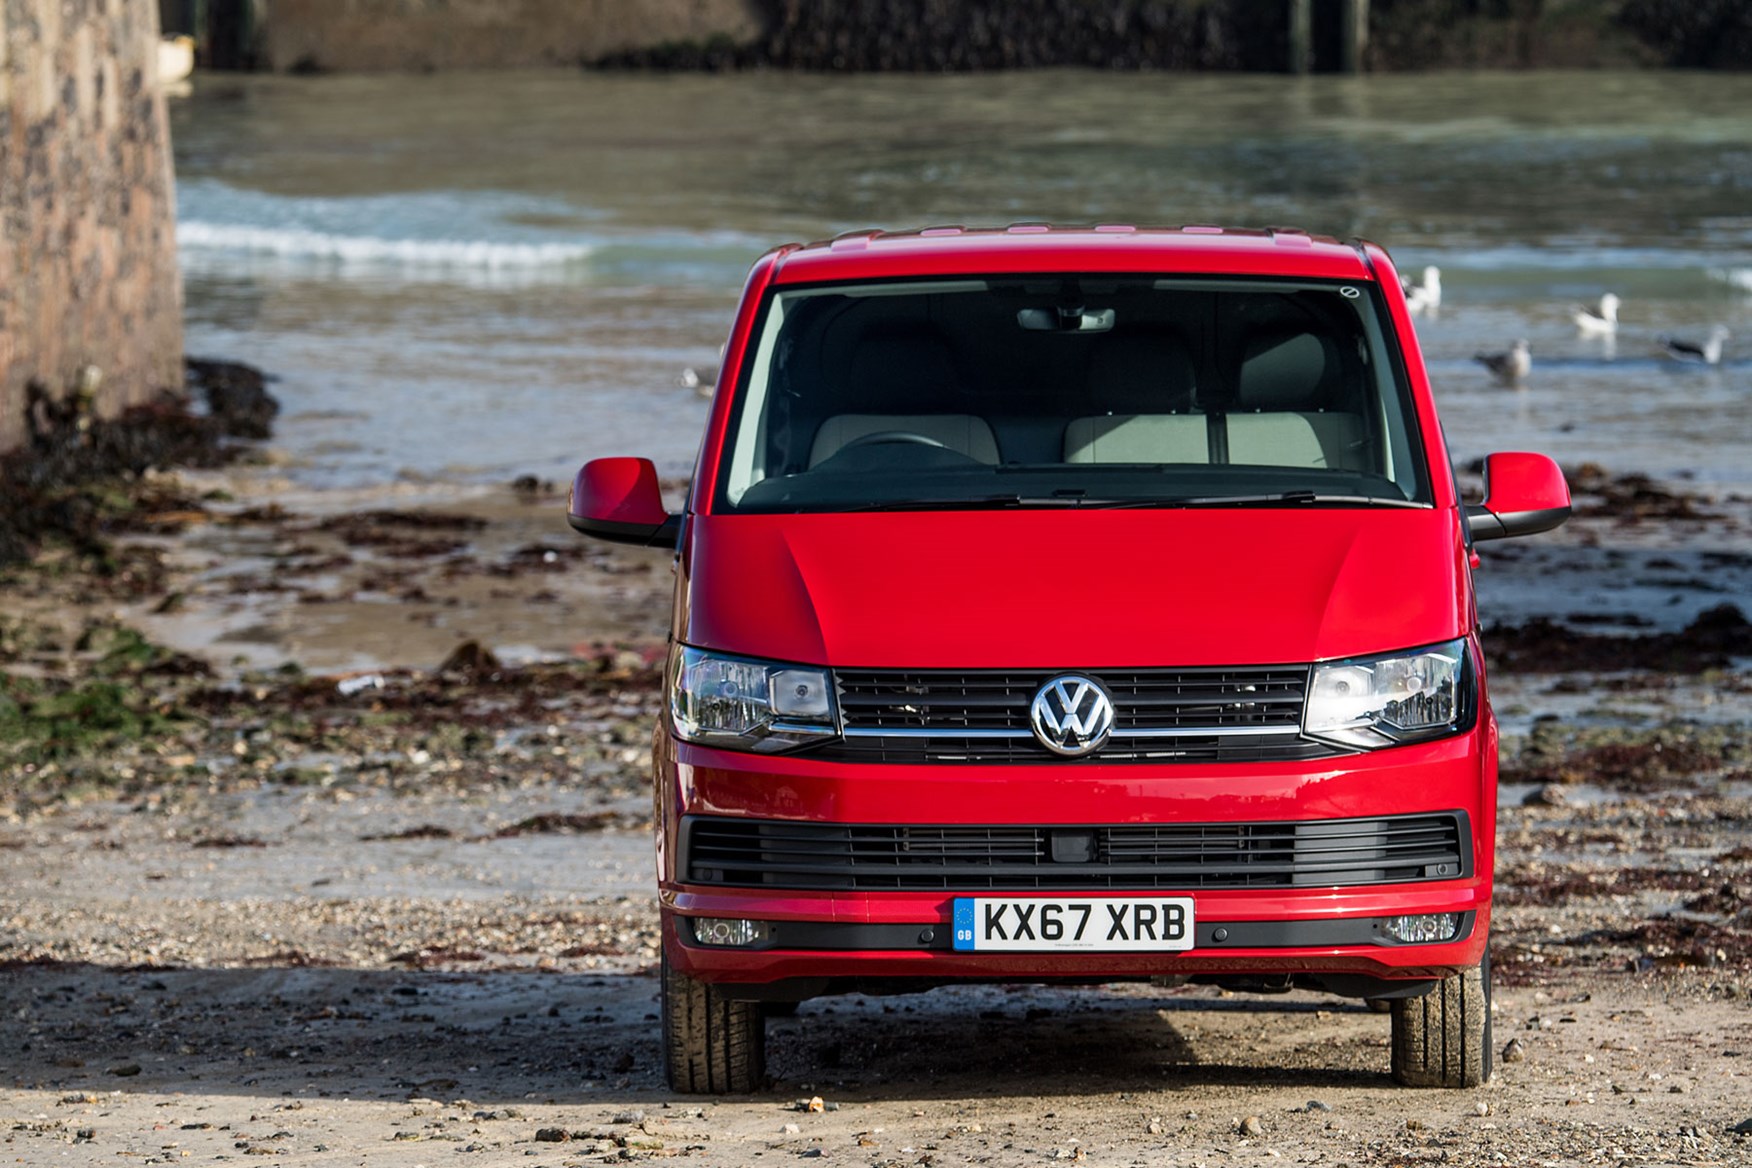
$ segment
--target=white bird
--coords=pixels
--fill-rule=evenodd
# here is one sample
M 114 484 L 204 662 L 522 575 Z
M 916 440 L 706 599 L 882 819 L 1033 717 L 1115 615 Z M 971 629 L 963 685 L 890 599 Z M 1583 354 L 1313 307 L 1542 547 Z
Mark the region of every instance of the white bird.
M 1679 361 L 1715 365 L 1721 361 L 1724 343 L 1732 335 L 1726 327 L 1718 324 L 1712 328 L 1706 340 L 1701 342 L 1664 336 L 1655 338 L 1667 355 Z
M 717 370 L 711 369 L 703 371 L 691 366 L 683 369 L 679 377 L 680 383 L 683 387 L 694 390 L 701 397 L 709 397 L 714 393 Z
M 1611 337 L 1615 334 L 1618 323 L 1618 308 L 1622 302 L 1617 295 L 1609 292 L 1601 295 L 1598 311 L 1585 307 L 1578 307 L 1571 315 L 1582 335 Z
M 1508 352 L 1475 354 L 1474 359 L 1485 366 L 1501 383 L 1508 385 L 1520 385 L 1531 369 L 1530 345 L 1526 339 L 1519 339 Z
M 156 50 L 156 78 L 159 84 L 167 86 L 188 79 L 194 69 L 196 43 L 193 37 L 183 35 L 162 37 Z
M 1406 296 L 1408 310 L 1414 315 L 1427 311 L 1432 313 L 1440 307 L 1442 293 L 1439 267 L 1431 265 L 1423 269 L 1421 285 L 1402 278 L 1401 282 Z

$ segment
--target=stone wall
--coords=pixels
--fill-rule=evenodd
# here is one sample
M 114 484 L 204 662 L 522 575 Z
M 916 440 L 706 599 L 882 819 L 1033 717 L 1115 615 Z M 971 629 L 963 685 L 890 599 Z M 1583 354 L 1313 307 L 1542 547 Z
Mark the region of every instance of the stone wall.
M 261 66 L 274 71 L 328 71 L 421 70 L 579 64 L 624 51 L 670 42 L 748 41 L 763 31 L 754 0 L 269 0 L 256 42 Z
M 25 435 L 26 386 L 34 380 L 58 395 L 73 385 L 86 365 L 102 371 L 95 407 L 106 415 L 183 384 L 180 285 L 175 261 L 173 184 L 164 101 L 154 82 L 158 24 L 155 0 L 0 0 L 0 450 L 13 449 Z

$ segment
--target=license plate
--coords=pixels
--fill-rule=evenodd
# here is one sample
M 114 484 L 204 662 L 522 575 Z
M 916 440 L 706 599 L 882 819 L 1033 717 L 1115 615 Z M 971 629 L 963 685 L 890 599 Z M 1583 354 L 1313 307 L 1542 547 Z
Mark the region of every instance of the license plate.
M 1146 897 L 1090 898 L 1062 897 L 988 898 L 956 898 L 954 902 L 953 948 L 962 951 L 1170 951 L 1192 949 L 1194 933 L 1194 903 L 1191 897 Z

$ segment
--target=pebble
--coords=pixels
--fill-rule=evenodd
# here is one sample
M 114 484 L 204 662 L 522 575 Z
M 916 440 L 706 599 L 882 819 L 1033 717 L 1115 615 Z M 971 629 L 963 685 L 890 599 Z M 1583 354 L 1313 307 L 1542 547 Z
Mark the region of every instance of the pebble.
M 635 1124 L 643 1122 L 646 1118 L 645 1112 L 641 1110 L 634 1110 L 616 1113 L 610 1122 L 618 1125 Z
M 1733 1126 L 1729 1130 L 1736 1134 L 1752 1134 L 1752 1117 L 1750 1117 Z
M 795 1123 L 785 1123 L 781 1129 L 781 1134 L 788 1135 L 799 1135 L 801 1130 L 799 1125 Z
M 1474 1113 L 1478 1116 L 1483 1117 L 1491 1114 L 1491 1107 L 1489 1103 L 1481 1100 L 1474 1105 Z
M 1249 1116 L 1243 1118 L 1237 1128 L 1240 1135 L 1248 1137 L 1257 1137 L 1264 1134 L 1264 1126 L 1259 1116 Z
M 1524 1047 L 1518 1038 L 1510 1040 L 1503 1048 L 1500 1056 L 1503 1063 L 1511 1063 L 1523 1061 L 1526 1056 Z
M 1570 800 L 1563 788 L 1554 784 L 1547 784 L 1532 791 L 1523 797 L 1521 805 L 1527 807 L 1547 806 L 1556 807 L 1568 806 Z
M 1310 1112 L 1330 1112 L 1334 1109 L 1328 1104 L 1319 1100 L 1309 1100 L 1305 1105 L 1303 1110 Z
M 567 1142 L 570 1138 L 570 1134 L 563 1128 L 543 1128 L 536 1132 L 534 1138 L 537 1142 Z

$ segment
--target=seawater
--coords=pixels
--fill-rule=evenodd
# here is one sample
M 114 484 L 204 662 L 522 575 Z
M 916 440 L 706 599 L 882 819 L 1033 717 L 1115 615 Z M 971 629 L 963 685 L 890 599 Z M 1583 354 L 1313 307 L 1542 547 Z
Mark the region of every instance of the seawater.
M 707 405 L 678 379 L 683 367 L 712 368 L 748 265 L 771 244 L 869 226 L 994 225 L 1018 220 L 1295 226 L 1383 243 L 1407 274 L 1437 264 L 1445 283 L 1441 314 L 1418 324 L 1453 450 L 1463 460 L 1497 449 L 1541 449 L 1559 458 L 1737 488 L 1752 481 L 1752 126 L 1752 77 L 1670 73 L 1453 74 L 1349 78 L 1120 74 L 1058 70 L 969 76 L 605 75 L 579 72 L 311 78 L 203 76 L 172 108 L 189 351 L 256 362 L 274 375 L 285 410 L 276 440 L 304 485 L 356 487 L 410 480 L 494 482 L 525 474 L 562 479 L 589 456 L 645 453 L 671 476 L 689 469 Z M 1735 331 L 1719 368 L 1682 367 L 1658 355 L 1658 334 L 1701 337 L 1717 322 Z M 1524 389 L 1502 389 L 1470 358 L 1528 338 L 1536 366 Z M 1569 314 L 1609 290 L 1624 298 L 1616 343 L 1580 337 Z

